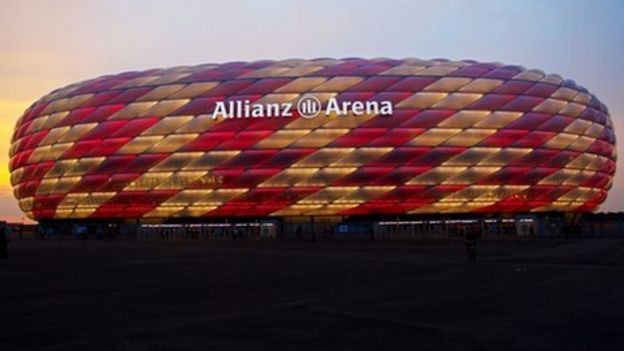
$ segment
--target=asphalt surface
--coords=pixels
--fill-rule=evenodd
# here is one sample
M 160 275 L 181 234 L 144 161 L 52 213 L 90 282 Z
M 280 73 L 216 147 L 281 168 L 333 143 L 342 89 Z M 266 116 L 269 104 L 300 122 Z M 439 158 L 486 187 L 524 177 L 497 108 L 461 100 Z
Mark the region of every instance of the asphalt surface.
M 306 241 L 184 242 L 117 240 L 58 241 L 12 240 L 9 259 L 0 260 L 0 350 L 422 350 L 622 350 L 624 346 L 624 240 L 484 240 L 480 246 L 478 263 L 467 264 L 462 241 L 434 240 L 405 242 L 321 241 L 314 244 Z

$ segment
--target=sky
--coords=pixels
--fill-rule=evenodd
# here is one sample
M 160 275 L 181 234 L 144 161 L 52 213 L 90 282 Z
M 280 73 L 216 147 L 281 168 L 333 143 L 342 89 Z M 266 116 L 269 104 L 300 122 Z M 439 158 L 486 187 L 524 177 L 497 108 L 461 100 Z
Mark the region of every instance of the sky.
M 30 104 L 53 89 L 78 81 L 116 72 L 202 63 L 270 59 L 330 57 L 363 57 L 475 59 L 479 61 L 517 64 L 574 79 L 600 98 L 610 109 L 619 143 L 618 154 L 624 156 L 624 98 L 621 87 L 624 77 L 624 1 L 525 0 L 521 1 L 390 1 L 340 1 L 336 0 L 292 1 L 194 1 L 116 0 L 84 1 L 73 0 L 45 1 L 4 0 L 0 17 L 0 165 L 0 207 L 0 217 L 18 222 L 23 216 L 12 194 L 8 170 L 8 151 L 15 121 Z M 616 178 L 608 199 L 600 208 L 604 211 L 624 211 L 624 179 L 619 161 Z

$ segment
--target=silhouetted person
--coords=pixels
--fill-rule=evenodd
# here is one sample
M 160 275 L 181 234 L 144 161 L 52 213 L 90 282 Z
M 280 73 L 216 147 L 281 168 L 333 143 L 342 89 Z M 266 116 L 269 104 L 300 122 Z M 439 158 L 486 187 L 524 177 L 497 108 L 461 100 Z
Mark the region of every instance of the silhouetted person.
M 0 258 L 7 258 L 8 256 L 7 249 L 8 251 L 8 240 L 7 236 L 5 232 L 5 226 L 3 225 L 1 226 L 0 227 Z
M 105 235 L 104 234 L 104 230 L 105 230 L 103 226 L 102 225 L 98 225 L 96 228 L 95 233 L 96 231 L 96 239 L 99 240 L 104 240 Z
M 230 234 L 232 239 L 235 243 L 237 240 L 237 228 L 233 227 L 228 227 L 228 230 L 229 236 Z
M 165 230 L 167 230 L 161 227 L 158 227 L 157 230 L 158 231 L 161 238 L 163 241 L 165 238 Z
M 467 260 L 475 264 L 476 260 L 478 240 L 480 237 L 480 233 L 478 232 L 478 228 L 473 226 L 468 228 L 465 233 L 464 242 L 466 249 Z
M 301 239 L 302 235 L 302 227 L 299 225 L 296 230 L 296 237 L 297 239 Z
M 184 236 L 184 240 L 189 240 L 191 237 L 191 230 L 189 225 L 188 224 L 184 224 L 186 225 L 183 225 Z
M 238 240 L 242 240 L 243 238 L 243 229 L 241 227 L 237 226 L 235 228 L 235 235 Z

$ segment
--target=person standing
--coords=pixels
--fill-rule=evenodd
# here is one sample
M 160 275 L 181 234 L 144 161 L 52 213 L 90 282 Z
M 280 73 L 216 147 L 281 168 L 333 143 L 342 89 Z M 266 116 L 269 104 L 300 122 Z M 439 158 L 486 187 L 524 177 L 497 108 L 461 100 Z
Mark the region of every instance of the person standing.
M 330 239 L 334 238 L 333 237 L 334 227 L 333 225 L 328 225 L 326 229 L 326 237 L 328 237 Z
M 299 226 L 296 229 L 296 237 L 297 239 L 301 239 L 302 237 L 302 230 L 303 232 L 301 225 L 297 225 Z
M 476 263 L 478 242 L 480 238 L 480 232 L 477 226 L 472 225 L 465 229 L 464 243 L 466 250 L 467 260 L 472 263 Z
M 8 239 L 6 231 L 7 227 L 6 222 L 0 222 L 0 258 L 7 258 L 8 256 Z

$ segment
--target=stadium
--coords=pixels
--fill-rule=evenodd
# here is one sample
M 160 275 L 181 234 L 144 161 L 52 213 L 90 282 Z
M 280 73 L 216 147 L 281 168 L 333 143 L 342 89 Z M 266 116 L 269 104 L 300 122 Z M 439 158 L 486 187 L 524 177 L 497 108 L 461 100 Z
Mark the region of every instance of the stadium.
M 17 122 L 10 151 L 11 182 L 21 209 L 31 219 L 53 226 L 117 225 L 222 227 L 239 225 L 246 228 L 267 227 L 273 232 L 288 233 L 303 225 L 312 232 L 337 224 L 341 233 L 406 232 L 425 236 L 443 229 L 447 234 L 467 223 L 477 223 L 494 231 L 529 235 L 573 221 L 577 214 L 594 212 L 606 198 L 615 174 L 616 157 L 614 128 L 606 106 L 586 89 L 569 79 L 520 66 L 464 61 L 403 59 L 326 59 L 241 62 L 127 72 L 79 82 L 54 91 L 34 103 Z M 303 99 L 313 99 L 313 113 L 299 108 Z M 273 110 L 277 115 L 253 114 Z

